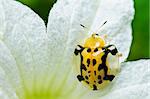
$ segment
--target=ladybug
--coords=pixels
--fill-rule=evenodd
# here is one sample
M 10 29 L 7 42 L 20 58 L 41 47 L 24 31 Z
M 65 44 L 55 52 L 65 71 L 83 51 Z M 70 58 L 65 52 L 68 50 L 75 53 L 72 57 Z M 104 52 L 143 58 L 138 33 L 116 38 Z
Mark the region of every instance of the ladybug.
M 115 76 L 119 70 L 120 67 L 119 62 L 119 57 L 123 54 L 118 53 L 118 51 L 114 44 L 108 45 L 106 44 L 104 38 L 95 33 L 93 33 L 90 37 L 86 39 L 84 44 L 83 46 L 79 45 L 78 44 L 76 49 L 75 47 L 74 54 L 77 55 L 75 56 L 80 55 L 79 74 L 77 74 L 77 78 L 79 81 L 84 83 L 93 90 L 97 90 L 105 88 L 115 77 Z

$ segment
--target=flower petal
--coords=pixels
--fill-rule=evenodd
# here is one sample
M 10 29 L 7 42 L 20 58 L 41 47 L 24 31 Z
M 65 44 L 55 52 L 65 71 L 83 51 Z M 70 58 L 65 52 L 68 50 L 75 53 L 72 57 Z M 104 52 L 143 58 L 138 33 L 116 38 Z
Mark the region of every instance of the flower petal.
M 12 59 L 15 60 L 15 65 L 11 63 L 10 62 L 10 66 L 3 67 L 5 71 L 8 69 L 12 68 L 16 68 L 17 69 L 19 74 L 18 74 L 23 82 L 25 88 L 24 89 L 31 91 L 32 89 L 36 89 L 36 88 L 39 84 L 44 85 L 40 83 L 43 83 L 45 78 L 46 73 L 49 64 L 48 51 L 46 28 L 43 20 L 29 8 L 25 6 L 20 3 L 13 0 L 2 0 L 0 5 L 2 6 L 1 10 L 0 12 L 4 13 L 4 24 L 1 25 L 5 25 L 5 29 L 1 30 L 0 32 L 3 33 L 3 38 L 1 39 L 3 44 L 7 49 L 9 52 L 9 54 L 5 54 L 7 58 L 7 55 L 11 56 Z M 17 75 L 15 71 L 11 71 L 14 72 L 10 75 Z M 0 57 L 0 58 L 4 58 L 2 57 Z
M 112 99 L 112 95 L 114 99 L 121 99 L 119 98 L 124 99 L 149 99 L 150 97 L 149 91 L 150 92 L 149 86 L 150 88 L 150 83 L 146 84 L 136 85 L 132 85 L 134 86 L 127 88 L 129 87 L 124 88 L 120 90 L 115 91 L 106 96 L 102 98 L 99 99 Z
M 72 12 L 73 7 L 72 7 L 75 0 L 57 0 L 57 3 L 55 4 L 54 5 L 50 12 L 49 17 L 47 28 L 48 39 L 49 47 L 49 56 L 51 56 L 50 59 L 50 66 L 51 70 L 49 72 L 51 73 L 49 79 L 54 78 L 54 77 L 55 76 L 51 74 L 58 74 L 57 75 L 55 78 L 56 79 L 60 79 L 62 75 L 64 77 L 63 73 L 65 73 L 65 70 L 63 66 L 62 65 L 62 61 L 67 60 L 64 58 L 64 54 L 66 49 L 66 44 L 68 36 L 69 28 Z M 71 68 L 68 66 L 66 67 L 68 68 L 64 67 L 68 70 Z M 57 84 L 59 81 L 56 80 Z M 58 75 L 60 73 L 62 74 Z M 55 87 L 54 89 L 56 89 Z M 55 82 L 54 83 L 55 85 Z
M 24 96 L 22 95 L 23 93 L 23 81 L 20 76 L 20 72 L 17 67 L 17 65 L 15 59 L 12 55 L 11 53 L 5 44 L 1 41 L 0 42 L 0 67 L 4 69 L 2 70 L 6 71 L 2 74 L 5 74 L 4 73 L 8 75 L 5 75 L 5 77 L 8 81 L 11 86 L 16 93 L 17 94 L 21 96 Z
M 16 95 L 15 91 L 12 87 L 8 82 L 6 74 L 2 68 L 0 66 L 0 99 L 18 99 L 18 97 Z
M 1 5 L 0 7 L 0 12 L 1 10 L 0 14 L 1 12 L 0 19 L 0 38 L 1 40 L 3 36 L 3 32 L 1 32 L 5 30 L 5 23 L 4 22 L 5 18 L 4 20 L 5 16 L 3 10 L 2 12 L 3 8 Z M 0 5 L 2 4 L 2 0 L 0 0 Z
M 150 72 L 150 67 L 149 63 L 150 65 L 150 61 L 149 59 L 147 60 L 140 60 L 132 62 L 127 62 L 122 64 L 122 68 L 121 72 L 118 76 L 117 78 L 116 76 L 116 81 L 113 82 L 112 86 L 113 86 L 110 93 L 103 97 L 106 99 L 111 99 L 113 97 L 116 99 L 121 99 L 119 98 L 124 99 L 148 99 L 148 97 L 150 97 L 149 91 L 150 83 L 150 76 L 149 78 Z

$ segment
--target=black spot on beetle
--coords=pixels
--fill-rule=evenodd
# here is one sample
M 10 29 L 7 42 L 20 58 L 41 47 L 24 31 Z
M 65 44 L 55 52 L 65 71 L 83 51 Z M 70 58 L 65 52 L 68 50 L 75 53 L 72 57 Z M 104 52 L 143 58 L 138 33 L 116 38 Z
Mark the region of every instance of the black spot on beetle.
M 93 59 L 93 67 L 96 63 L 96 59 Z
M 88 71 L 88 73 L 91 73 L 91 71 Z
M 91 50 L 89 47 L 87 50 L 88 53 L 92 51 Z
M 88 83 L 90 82 L 86 81 L 87 84 L 90 84 Z
M 95 47 L 94 52 L 97 52 L 98 50 L 98 48 L 96 48 Z
M 87 60 L 87 65 L 89 68 L 90 61 L 89 57 Z
M 88 76 L 86 76 L 85 77 L 88 81 Z

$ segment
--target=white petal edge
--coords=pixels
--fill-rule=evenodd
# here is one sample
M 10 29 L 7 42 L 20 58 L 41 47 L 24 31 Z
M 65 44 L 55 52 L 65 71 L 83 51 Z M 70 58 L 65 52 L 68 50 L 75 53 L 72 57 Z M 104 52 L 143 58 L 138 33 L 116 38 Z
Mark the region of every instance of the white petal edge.
M 36 88 L 36 86 L 40 85 L 44 82 L 45 76 L 48 71 L 49 64 L 48 48 L 47 40 L 46 27 L 43 20 L 29 8 L 18 2 L 13 0 L 1 0 L 1 3 L 2 7 L 0 12 L 4 13 L 4 18 L 0 20 L 4 20 L 5 23 L 1 25 L 5 25 L 5 29 L 2 31 L 1 31 L 3 34 L 2 41 L 5 46 L 9 51 L 14 59 L 16 63 L 17 68 L 19 73 L 20 78 L 24 81 L 25 85 L 29 91 L 33 89 L 33 87 Z M 6 67 L 2 68 L 6 71 L 7 69 Z M 15 73 L 11 75 L 15 75 L 16 72 L 12 72 Z M 44 86 L 39 86 L 42 87 Z M 42 66 L 42 70 L 41 68 Z

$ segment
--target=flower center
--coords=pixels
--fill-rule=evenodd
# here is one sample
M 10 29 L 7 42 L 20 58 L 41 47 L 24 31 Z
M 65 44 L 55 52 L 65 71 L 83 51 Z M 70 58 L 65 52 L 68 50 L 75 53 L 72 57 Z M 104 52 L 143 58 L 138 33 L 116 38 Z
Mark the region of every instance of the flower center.
M 35 86 L 37 82 L 34 82 L 34 85 L 24 87 L 22 93 L 19 89 L 18 92 L 17 96 L 18 94 L 18 99 L 62 99 L 62 97 L 65 99 L 70 99 L 68 94 L 64 94 L 64 90 L 61 86 L 61 89 L 60 86 L 57 90 L 56 87 L 54 88 L 51 87 L 55 85 L 48 83 L 51 84 L 46 86 L 48 87 L 43 86 L 46 84 L 43 83 L 39 84 L 36 86 Z
M 53 92 L 52 92 L 51 88 L 50 90 L 46 90 L 43 89 L 39 90 L 33 90 L 32 92 L 26 91 L 25 90 L 24 97 L 22 98 L 27 99 L 59 99 L 61 95 L 61 91 Z M 22 99 L 21 96 L 20 99 Z M 67 99 L 67 98 L 68 97 L 64 98 Z M 64 95 L 64 97 L 65 97 L 65 96 Z
M 25 99 L 55 99 L 57 97 L 55 96 L 54 96 L 50 93 L 52 92 L 46 91 L 42 91 L 44 90 L 39 91 L 39 92 L 35 90 L 35 91 L 28 93 L 30 92 L 26 92 L 25 95 Z

